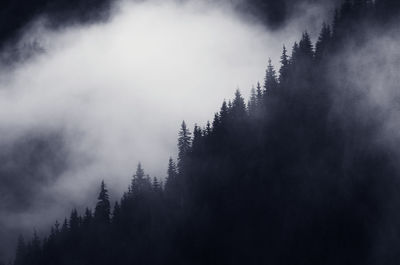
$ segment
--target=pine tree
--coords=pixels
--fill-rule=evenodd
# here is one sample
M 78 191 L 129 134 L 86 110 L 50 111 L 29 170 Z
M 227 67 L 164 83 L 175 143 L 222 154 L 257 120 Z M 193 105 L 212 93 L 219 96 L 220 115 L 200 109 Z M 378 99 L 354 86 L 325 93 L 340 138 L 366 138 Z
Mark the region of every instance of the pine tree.
M 288 76 L 289 66 L 289 62 L 290 64 L 289 58 L 287 54 L 287 50 L 285 46 L 283 46 L 282 54 L 280 59 L 281 67 L 279 70 L 279 79 L 280 83 L 286 82 L 284 81 L 287 80 Z
M 204 134 L 206 136 L 210 136 L 212 131 L 210 121 L 207 121 L 207 122 Z
M 86 230 L 91 225 L 93 216 L 92 213 L 92 211 L 88 208 L 86 208 L 82 223 L 83 226 Z
M 191 134 L 189 130 L 186 125 L 185 121 L 183 121 L 181 125 L 181 128 L 179 132 L 178 143 L 178 170 L 181 174 L 182 173 L 184 169 L 185 160 L 188 153 L 191 147 Z
M 176 185 L 177 170 L 176 165 L 172 158 L 169 158 L 167 173 L 166 181 L 165 186 L 165 191 L 169 193 L 174 192 Z
M 194 149 L 199 148 L 201 144 L 202 132 L 201 128 L 196 124 L 195 124 L 193 132 L 192 147 Z
M 220 123 L 223 124 L 225 124 L 226 123 L 228 119 L 229 109 L 226 101 L 224 100 L 220 109 L 219 115 L 218 115 Z
M 130 190 L 132 195 L 136 196 L 142 194 L 151 190 L 151 185 L 149 177 L 145 175 L 144 168 L 143 170 L 142 166 L 139 162 L 135 173 L 132 178 Z
M 290 61 L 290 65 L 295 65 L 296 61 L 297 62 L 299 58 L 299 46 L 297 42 L 295 42 L 292 48 L 292 52 Z
M 267 93 L 269 93 L 273 91 L 275 91 L 278 86 L 277 75 L 276 77 L 276 72 L 272 63 L 271 59 L 269 59 L 265 77 L 264 87 L 264 91 Z
M 54 229 L 55 233 L 59 233 L 60 231 L 59 226 L 60 228 L 60 225 L 57 219 L 54 225 Z
M 231 112 L 234 118 L 238 118 L 240 119 L 245 117 L 246 115 L 246 105 L 244 100 L 238 88 L 235 93 L 235 97 L 232 103 Z
M 317 41 L 316 46 L 315 56 L 316 60 L 321 60 L 325 55 L 330 44 L 331 40 L 331 31 L 330 26 L 325 23 L 323 23 L 322 27 L 321 32 Z
M 119 225 L 121 221 L 121 208 L 117 200 L 114 205 L 114 207 L 112 217 L 112 223 L 115 225 Z
M 229 100 L 227 106 L 228 113 L 229 115 L 231 108 L 232 110 L 232 102 L 233 101 Z
M 213 122 L 212 124 L 213 132 L 215 132 L 219 130 L 220 128 L 221 120 L 219 114 L 220 113 L 215 113 L 214 116 Z
M 166 190 L 168 185 L 169 188 L 171 184 L 176 181 L 177 171 L 176 165 L 172 158 L 169 158 L 168 168 L 167 172 L 166 185 Z
M 253 86 L 250 93 L 250 98 L 248 104 L 248 109 L 249 115 L 254 116 L 256 114 L 257 104 L 257 96 L 256 91 L 254 87 L 255 86 Z
M 73 233 L 77 233 L 79 229 L 80 223 L 81 222 L 76 209 L 73 209 L 71 213 L 70 218 L 69 224 L 70 224 L 69 228 L 72 234 Z
M 65 218 L 63 224 L 61 228 L 61 233 L 64 235 L 68 233 L 69 229 L 68 222 L 67 218 Z
M 257 96 L 257 104 L 259 107 L 262 103 L 263 96 L 262 89 L 260 83 L 261 82 L 257 82 L 256 93 L 257 93 L 256 98 Z
M 154 192 L 159 193 L 162 191 L 162 187 L 161 187 L 160 183 L 156 177 L 154 177 L 153 180 L 152 184 L 152 188 Z
M 313 52 L 313 45 L 312 43 L 309 35 L 308 32 L 304 32 L 301 40 L 299 43 L 299 51 L 302 58 L 309 59 L 313 58 L 314 53 Z
M 100 224 L 108 224 L 110 221 L 110 210 L 111 212 L 110 205 L 108 191 L 104 182 L 103 180 L 101 183 L 100 192 L 98 197 L 98 201 L 96 205 L 95 210 L 94 217 L 96 222 Z

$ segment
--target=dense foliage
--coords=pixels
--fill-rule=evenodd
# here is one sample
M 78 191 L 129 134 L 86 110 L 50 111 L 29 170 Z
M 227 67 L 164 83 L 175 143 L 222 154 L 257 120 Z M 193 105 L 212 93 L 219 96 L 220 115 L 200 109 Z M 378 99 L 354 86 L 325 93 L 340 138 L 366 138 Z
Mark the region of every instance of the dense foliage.
M 148 176 L 139 163 L 128 192 L 111 208 L 106 185 L 102 183 L 95 211 L 88 209 L 80 216 L 75 209 L 62 224 L 56 223 L 47 238 L 41 239 L 35 234 L 31 240 L 19 239 L 14 265 L 79 264 L 397 264 L 400 259 L 399 242 L 400 220 L 398 216 L 387 216 L 386 207 L 400 205 L 398 175 L 391 155 L 372 140 L 377 131 L 377 120 L 372 116 L 367 121 L 358 119 L 356 107 L 357 95 L 343 93 L 342 106 L 332 111 L 333 94 L 342 88 L 332 82 L 329 74 L 335 57 L 347 47 L 360 47 L 367 37 L 364 28 L 385 26 L 389 16 L 382 16 L 384 9 L 394 13 L 396 2 L 380 1 L 355 0 L 345 2 L 337 12 L 332 25 L 324 24 L 315 47 L 306 31 L 298 43 L 293 44 L 290 57 L 285 46 L 282 53 L 280 70 L 275 70 L 270 60 L 267 68 L 264 83 L 253 89 L 247 105 L 238 90 L 232 101 L 224 102 L 212 121 L 203 128 L 195 126 L 192 134 L 183 121 L 178 139 L 178 160 L 169 159 L 165 184 Z M 393 228 L 389 237 L 382 226 L 389 223 Z M 338 75 L 343 74 L 346 69 L 336 69 Z

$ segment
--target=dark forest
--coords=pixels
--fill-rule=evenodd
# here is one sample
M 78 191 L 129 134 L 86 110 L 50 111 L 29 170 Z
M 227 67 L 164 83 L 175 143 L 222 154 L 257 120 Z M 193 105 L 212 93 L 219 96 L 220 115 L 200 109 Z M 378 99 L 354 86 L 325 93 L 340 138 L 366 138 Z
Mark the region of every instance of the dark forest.
M 270 61 L 266 62 L 265 79 L 252 88 L 250 98 L 246 100 L 238 89 L 231 100 L 223 101 L 221 107 L 208 123 L 189 128 L 184 121 L 178 130 L 178 156 L 165 162 L 169 166 L 164 179 L 149 176 L 139 162 L 128 187 L 121 199 L 110 198 L 106 182 L 99 183 L 96 207 L 79 213 L 75 208 L 64 220 L 55 221 L 46 236 L 40 236 L 35 232 L 31 238 L 20 236 L 12 264 L 19 265 L 202 264 L 322 264 L 327 265 L 360 264 L 400 264 L 400 174 L 397 155 L 388 148 L 382 147 L 376 139 L 380 133 L 382 117 L 386 115 L 375 109 L 362 109 L 362 115 L 369 118 L 360 118 L 359 102 L 363 101 L 363 95 L 352 91 L 353 82 L 351 72 L 341 61 L 343 55 L 362 48 L 370 36 L 371 29 L 383 35 L 397 23 L 400 15 L 400 2 L 393 0 L 347 0 L 338 6 L 331 18 L 327 17 L 315 44 L 306 30 L 297 42 L 283 46 L 278 68 Z M 283 22 L 284 16 L 276 12 L 272 15 L 260 8 L 255 8 L 273 28 Z M 12 35 L 3 27 L 0 31 L 0 39 L 10 39 Z M 290 1 L 282 1 L 283 7 L 275 7 L 283 11 Z M 81 14 L 84 20 L 92 15 Z M 256 1 L 261 6 L 268 2 Z M 50 2 L 43 6 L 51 8 Z

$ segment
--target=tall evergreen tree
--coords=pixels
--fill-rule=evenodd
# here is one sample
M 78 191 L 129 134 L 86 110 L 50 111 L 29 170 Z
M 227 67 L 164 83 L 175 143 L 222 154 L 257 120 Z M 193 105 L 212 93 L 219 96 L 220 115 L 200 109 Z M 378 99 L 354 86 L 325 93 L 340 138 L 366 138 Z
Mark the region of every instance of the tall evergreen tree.
M 61 227 L 61 232 L 63 235 L 67 234 L 69 229 L 68 222 L 67 218 L 65 218 L 63 223 Z
M 202 131 L 200 127 L 196 124 L 195 124 L 193 132 L 192 147 L 193 150 L 199 149 L 201 145 L 202 135 Z
M 276 77 L 276 72 L 272 63 L 271 59 L 269 59 L 264 82 L 264 89 L 265 93 L 269 93 L 276 90 L 278 86 L 277 75 Z
M 114 205 L 114 207 L 112 217 L 112 223 L 115 225 L 120 225 L 121 221 L 121 208 L 117 200 Z
M 218 115 L 219 119 L 219 120 L 221 124 L 225 124 L 227 122 L 229 113 L 229 108 L 227 102 L 224 100 L 220 109 L 219 116 Z
M 170 191 L 174 189 L 173 188 L 176 182 L 177 170 L 176 165 L 172 158 L 169 158 L 168 166 L 167 175 L 165 186 L 166 191 Z
M 158 179 L 156 178 L 158 177 L 153 177 L 152 186 L 154 192 L 160 193 L 162 190 L 161 184 L 160 183 Z
M 83 217 L 82 224 L 85 229 L 89 229 L 87 228 L 91 225 L 93 217 L 92 211 L 88 208 L 86 208 L 85 211 L 85 213 Z
M 108 224 L 110 221 L 110 210 L 111 212 L 108 191 L 104 182 L 103 180 L 101 183 L 100 191 L 98 197 L 98 201 L 95 208 L 94 217 L 95 221 L 100 224 Z
M 249 115 L 254 116 L 256 114 L 257 104 L 257 96 L 256 91 L 254 87 L 255 86 L 253 86 L 250 93 L 250 98 L 248 104 L 248 109 Z
M 218 112 L 214 114 L 214 117 L 212 125 L 213 131 L 213 132 L 217 132 L 219 130 L 221 121 L 220 117 Z
M 293 44 L 291 57 L 290 59 L 290 63 L 291 65 L 295 65 L 296 61 L 297 62 L 299 55 L 299 46 L 297 42 L 296 42 Z
M 71 213 L 70 218 L 69 224 L 70 224 L 69 228 L 72 233 L 77 233 L 81 222 L 80 218 L 76 209 L 73 209 Z
M 142 167 L 141 163 L 138 163 L 137 170 L 136 168 L 136 173 L 133 175 L 131 183 L 131 187 L 130 189 L 133 196 L 139 195 L 147 192 L 151 190 L 151 183 L 149 177 L 145 175 L 144 169 Z
M 246 114 L 246 105 L 244 100 L 238 88 L 235 93 L 235 95 L 234 99 L 232 103 L 231 112 L 234 118 L 244 118 Z
M 289 58 L 287 54 L 287 50 L 284 44 L 283 48 L 282 53 L 280 60 L 281 66 L 279 70 L 279 79 L 280 83 L 284 83 L 287 80 L 289 71 L 289 62 L 290 64 Z
M 311 41 L 310 37 L 307 31 L 303 33 L 301 41 L 299 43 L 299 51 L 302 58 L 307 59 L 312 59 L 314 54 L 313 49 L 313 45 Z
M 257 104 L 259 107 L 262 103 L 263 94 L 262 93 L 262 89 L 260 83 L 261 82 L 257 82 L 256 93 L 257 100 Z
M 325 23 L 324 22 L 318 39 L 316 43 L 315 59 L 320 60 L 327 54 L 328 50 L 331 40 L 331 31 L 330 26 Z
M 206 136 L 210 136 L 212 131 L 210 121 L 207 121 L 207 122 L 204 134 Z
M 191 145 L 191 133 L 187 127 L 185 121 L 183 121 L 181 125 L 181 128 L 179 132 L 178 143 L 178 169 L 179 173 L 183 172 L 185 160 L 190 149 Z

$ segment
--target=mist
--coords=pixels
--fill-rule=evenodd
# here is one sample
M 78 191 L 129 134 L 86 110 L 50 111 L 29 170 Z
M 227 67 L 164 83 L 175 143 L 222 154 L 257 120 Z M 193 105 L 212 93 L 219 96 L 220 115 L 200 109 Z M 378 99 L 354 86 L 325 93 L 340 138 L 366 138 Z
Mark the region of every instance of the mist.
M 0 238 L 6 240 L 1 243 L 0 258 L 9 258 L 14 246 L 16 233 L 32 234 L 34 227 L 40 235 L 49 232 L 44 228 L 67 215 L 74 206 L 80 209 L 94 205 L 99 184 L 103 179 L 111 190 L 112 200 L 119 198 L 129 184 L 137 163 L 141 162 L 148 174 L 163 179 L 166 173 L 168 158 L 176 156 L 176 139 L 180 124 L 184 119 L 192 130 L 195 123 L 203 126 L 219 108 L 222 100 L 231 98 L 238 87 L 246 97 L 257 81 L 262 82 L 268 57 L 277 65 L 283 44 L 291 45 L 308 25 L 314 38 L 322 21 L 318 7 L 309 9 L 309 13 L 290 21 L 279 31 L 269 31 L 259 20 L 249 20 L 237 11 L 233 5 L 222 2 L 217 4 L 193 2 L 180 3 L 173 1 L 151 1 L 139 3 L 120 2 L 113 7 L 112 15 L 108 21 L 89 25 L 70 25 L 57 30 L 49 28 L 45 16 L 30 24 L 17 46 L 27 49 L 28 58 L 11 67 L 3 64 L 0 82 L 0 116 L 1 146 L 6 150 L 17 148 L 19 154 L 27 152 L 26 145 L 19 143 L 33 139 L 44 140 L 43 159 L 55 158 L 49 162 L 39 161 L 39 171 L 34 174 L 16 178 L 9 182 L 5 182 L 0 207 Z M 21 166 L 13 157 L 5 159 Z M 57 149 L 45 147 L 51 145 L 56 142 Z M 30 156 L 38 156 L 34 148 Z
M 364 41 L 360 44 L 351 43 L 331 62 L 329 71 L 331 78 L 330 82 L 337 88 L 331 92 L 332 101 L 332 111 L 333 115 L 347 114 L 341 118 L 347 122 L 352 122 L 357 120 L 363 124 L 373 124 L 373 128 L 368 128 L 375 133 L 372 138 L 374 143 L 385 150 L 392 155 L 393 160 L 396 165 L 400 154 L 396 147 L 400 141 L 400 136 L 399 132 L 400 126 L 399 120 L 400 100 L 399 86 L 400 78 L 398 74 L 398 70 L 400 66 L 400 57 L 396 51 L 400 40 L 397 20 L 393 23 L 389 24 L 384 27 L 366 29 L 364 33 Z

